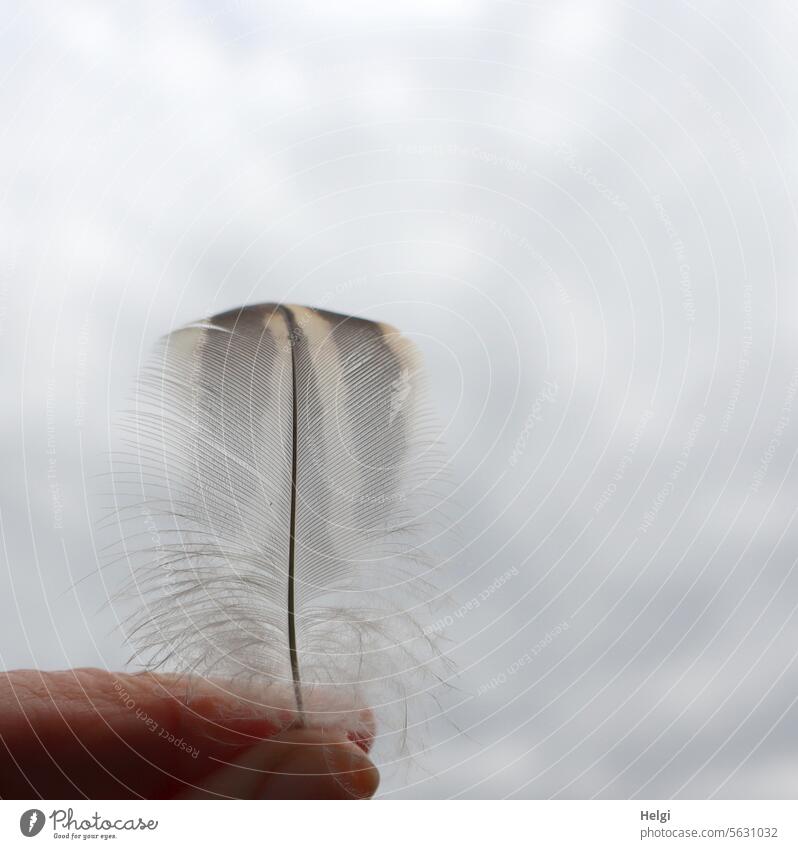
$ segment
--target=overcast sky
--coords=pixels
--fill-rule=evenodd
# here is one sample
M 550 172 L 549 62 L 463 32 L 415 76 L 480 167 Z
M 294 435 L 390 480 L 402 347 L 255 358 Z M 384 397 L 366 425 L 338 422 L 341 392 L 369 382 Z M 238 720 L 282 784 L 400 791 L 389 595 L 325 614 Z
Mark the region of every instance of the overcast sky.
M 790 3 L 522 2 L 193 2 L 49 4 L 5 9 L 0 22 L 0 372 L 4 389 L 0 491 L 0 666 L 122 668 L 129 654 L 108 599 L 121 578 L 111 570 L 98 577 L 96 529 L 114 412 L 122 406 L 139 363 L 157 337 L 184 322 L 247 302 L 286 300 L 389 321 L 412 335 L 425 351 L 457 485 L 456 559 L 441 572 L 452 599 L 445 635 L 460 672 L 444 718 L 425 731 L 425 751 L 409 764 L 385 766 L 382 793 L 390 797 L 795 797 L 798 793 L 798 497 L 798 287 L 796 12 Z

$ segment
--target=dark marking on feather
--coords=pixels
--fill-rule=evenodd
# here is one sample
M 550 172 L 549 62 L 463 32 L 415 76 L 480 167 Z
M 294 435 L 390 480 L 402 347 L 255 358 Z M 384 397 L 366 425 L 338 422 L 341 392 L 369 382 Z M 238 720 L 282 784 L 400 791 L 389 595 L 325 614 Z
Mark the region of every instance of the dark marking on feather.
M 318 310 L 331 327 L 331 335 L 342 364 L 342 390 L 347 401 L 345 407 L 361 404 L 367 396 L 371 413 L 368 426 L 355 433 L 348 448 L 352 456 L 361 466 L 361 486 L 352 496 L 355 525 L 365 530 L 373 530 L 375 519 L 385 514 L 385 509 L 396 494 L 393 489 L 398 476 L 397 469 L 404 457 L 405 416 L 400 396 L 404 372 L 401 361 L 386 339 L 383 326 L 369 320 Z M 397 447 L 386 465 L 385 449 L 389 444 Z M 375 492 L 378 484 L 384 487 L 384 492 Z

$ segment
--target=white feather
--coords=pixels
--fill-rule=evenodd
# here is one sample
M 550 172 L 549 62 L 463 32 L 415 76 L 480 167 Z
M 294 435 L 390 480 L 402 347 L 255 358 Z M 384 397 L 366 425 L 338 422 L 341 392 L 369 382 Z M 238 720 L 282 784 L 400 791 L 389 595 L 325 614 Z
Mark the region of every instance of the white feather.
M 131 552 L 135 586 L 143 601 L 129 633 L 146 665 L 256 684 L 295 710 L 300 723 L 329 722 L 331 712 L 375 708 L 383 736 L 401 732 L 434 693 L 439 655 L 422 625 L 437 597 L 431 580 L 432 564 L 422 551 L 435 507 L 434 485 L 442 466 L 427 401 L 424 368 L 415 346 L 389 326 L 303 307 L 266 304 L 242 308 L 193 324 L 166 337 L 140 379 L 135 408 L 126 425 L 133 454 L 116 467 L 117 493 L 136 493 L 152 543 Z M 289 615 L 291 526 L 294 530 L 295 654 L 292 659 Z

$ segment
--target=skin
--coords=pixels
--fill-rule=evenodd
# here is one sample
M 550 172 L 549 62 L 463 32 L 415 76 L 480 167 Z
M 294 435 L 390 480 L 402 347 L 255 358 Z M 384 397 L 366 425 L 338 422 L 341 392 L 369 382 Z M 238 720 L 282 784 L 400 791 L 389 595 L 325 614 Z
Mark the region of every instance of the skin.
M 373 736 L 373 720 L 367 710 L 343 715 L 351 718 L 324 727 L 298 728 L 291 710 L 263 706 L 263 702 L 286 703 L 274 697 L 235 695 L 222 682 L 145 673 L 130 675 L 95 669 L 76 669 L 57 672 L 21 670 L 0 674 L 0 798 L 87 799 L 164 798 L 313 799 L 352 799 L 373 797 L 379 782 L 379 774 L 368 756 Z

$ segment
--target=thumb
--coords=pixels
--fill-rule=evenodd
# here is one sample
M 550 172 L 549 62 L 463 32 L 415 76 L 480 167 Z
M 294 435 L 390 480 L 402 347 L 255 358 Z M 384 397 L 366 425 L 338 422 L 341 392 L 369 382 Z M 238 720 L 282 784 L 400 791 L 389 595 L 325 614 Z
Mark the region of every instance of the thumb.
M 349 740 L 344 730 L 293 729 L 252 746 L 230 763 L 218 759 L 219 767 L 199 784 L 179 796 L 184 799 L 213 798 L 257 799 L 364 799 L 373 796 L 379 784 L 379 772 L 359 746 Z

